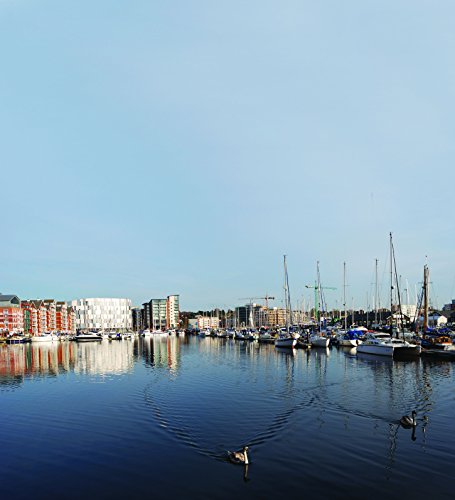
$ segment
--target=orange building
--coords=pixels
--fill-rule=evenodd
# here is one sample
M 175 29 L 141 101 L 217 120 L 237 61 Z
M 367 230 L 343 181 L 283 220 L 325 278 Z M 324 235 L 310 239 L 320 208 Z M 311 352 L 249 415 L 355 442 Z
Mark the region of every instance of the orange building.
M 24 318 L 24 333 L 34 335 L 38 334 L 38 310 L 33 302 L 34 301 L 21 301 L 21 307 L 23 312 Z
M 20 299 L 15 295 L 6 295 L 0 294 L 0 332 L 4 333 L 19 332 L 23 332 L 23 313 L 20 304 Z
M 57 331 L 62 332 L 68 332 L 68 310 L 66 302 L 60 301 L 56 303 L 56 327 Z
M 57 330 L 56 311 L 56 301 L 53 299 L 46 299 L 42 301 L 46 310 L 46 326 L 48 331 L 52 331 L 52 332 Z

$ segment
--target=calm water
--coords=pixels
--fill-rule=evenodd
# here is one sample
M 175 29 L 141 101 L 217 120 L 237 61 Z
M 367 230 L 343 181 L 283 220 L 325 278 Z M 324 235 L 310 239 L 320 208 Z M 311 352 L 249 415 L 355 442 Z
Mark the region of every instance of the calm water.
M 278 352 L 273 346 L 219 339 L 170 337 L 162 339 L 78 344 L 71 342 L 45 346 L 25 345 L 0 346 L 0 447 L 1 451 L 0 498 L 93 498 L 167 498 L 172 497 L 199 498 L 270 498 L 275 495 L 310 498 L 426 498 L 429 494 L 436 498 L 454 498 L 455 446 L 453 423 L 455 412 L 454 364 L 422 360 L 401 362 L 377 357 L 361 357 L 342 349 Z M 252 462 L 248 469 L 225 462 L 225 450 L 238 448 L 249 443 Z M 415 408 L 419 417 L 415 435 L 397 425 L 400 417 Z

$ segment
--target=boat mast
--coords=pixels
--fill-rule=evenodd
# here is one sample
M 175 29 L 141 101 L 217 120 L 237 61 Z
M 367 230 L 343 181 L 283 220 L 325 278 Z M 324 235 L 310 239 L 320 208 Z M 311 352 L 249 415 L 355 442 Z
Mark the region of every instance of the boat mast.
M 375 323 L 377 326 L 378 322 L 378 317 L 377 319 L 378 313 L 378 260 L 376 257 L 375 262 Z
M 401 324 L 401 328 L 404 336 L 404 325 L 402 309 L 400 289 L 398 277 L 397 273 L 395 256 L 393 244 L 391 239 L 390 244 L 391 242 L 391 279 L 393 279 L 392 268 L 392 264 L 395 276 L 395 282 L 397 286 L 397 294 L 398 306 L 399 316 Z M 398 337 L 398 333 L 399 329 L 398 324 L 398 317 L 397 320 L 397 339 Z M 393 288 L 393 280 L 392 282 L 392 290 Z M 391 232 L 389 236 L 391 237 Z
M 347 331 L 347 319 L 346 300 L 346 262 L 344 262 L 343 265 L 343 296 L 344 316 L 344 330 Z
M 286 255 L 283 256 L 284 270 L 284 284 L 285 312 L 285 316 L 286 330 L 289 334 L 289 330 L 288 309 L 288 299 L 287 278 L 287 272 Z
M 392 245 L 392 234 L 391 232 L 389 233 L 390 239 L 389 245 L 390 249 L 390 302 L 391 318 L 390 323 L 391 329 L 391 333 L 392 335 L 393 317 L 393 288 L 394 290 L 393 283 L 393 276 Z
M 424 297 L 424 301 L 423 322 L 423 334 L 426 334 L 428 327 L 428 286 L 429 270 L 427 265 L 425 265 L 424 268 L 424 281 L 423 285 Z
M 319 265 L 319 261 L 317 261 L 317 282 L 315 288 L 315 301 L 317 296 L 317 313 L 319 333 L 320 331 L 321 333 L 320 309 L 321 311 L 321 285 L 320 276 Z

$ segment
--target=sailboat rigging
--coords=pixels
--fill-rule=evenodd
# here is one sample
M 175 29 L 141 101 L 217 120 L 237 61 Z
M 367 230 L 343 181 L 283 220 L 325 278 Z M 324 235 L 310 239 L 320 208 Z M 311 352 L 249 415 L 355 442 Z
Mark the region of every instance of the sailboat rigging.
M 281 332 L 275 341 L 275 347 L 281 347 L 292 348 L 296 345 L 297 341 L 291 334 L 290 329 L 292 322 L 292 310 L 290 296 L 288 275 L 287 268 L 286 255 L 284 255 L 283 264 L 284 262 L 284 288 L 285 310 L 285 315 L 286 327 L 284 332 Z

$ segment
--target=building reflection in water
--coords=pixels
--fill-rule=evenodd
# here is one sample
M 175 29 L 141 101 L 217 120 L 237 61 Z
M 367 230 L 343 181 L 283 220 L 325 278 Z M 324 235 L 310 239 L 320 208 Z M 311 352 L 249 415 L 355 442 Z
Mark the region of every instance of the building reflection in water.
M 117 341 L 108 343 L 91 343 L 79 344 L 75 342 L 63 342 L 44 344 L 23 344 L 4 346 L 0 349 L 0 376 L 4 381 L 11 377 L 20 378 L 38 376 L 56 376 L 61 373 L 70 372 L 101 375 L 110 374 L 120 374 L 133 370 L 133 343 L 129 341 Z
M 175 337 L 161 337 L 154 339 L 142 339 L 115 341 L 89 342 L 85 343 L 69 342 L 61 342 L 45 344 L 28 344 L 6 345 L 0 346 L 0 384 L 6 385 L 10 382 L 20 383 L 24 378 L 31 378 L 35 376 L 56 376 L 62 373 L 73 372 L 77 374 L 100 375 L 116 375 L 132 372 L 135 363 L 142 358 L 146 365 L 158 368 L 163 368 L 173 372 L 177 371 L 180 358 L 180 339 Z
M 155 368 L 165 368 L 172 372 L 176 372 L 179 366 L 180 360 L 180 345 L 181 339 L 174 336 L 158 336 L 155 338 L 147 337 L 140 339 L 138 346 L 138 351 L 136 355 L 140 353 L 146 365 Z

